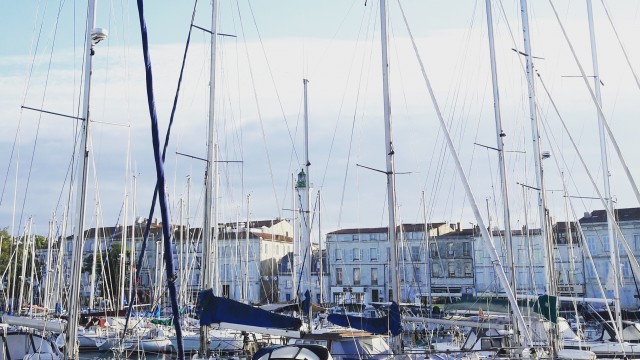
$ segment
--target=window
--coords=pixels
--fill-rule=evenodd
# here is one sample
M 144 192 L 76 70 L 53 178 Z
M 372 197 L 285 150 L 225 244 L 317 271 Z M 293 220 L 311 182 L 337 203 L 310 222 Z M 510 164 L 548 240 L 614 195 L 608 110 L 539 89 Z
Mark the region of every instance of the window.
M 588 236 L 587 239 L 587 244 L 589 249 L 592 253 L 595 252 L 596 248 L 596 238 L 593 236 Z
M 371 285 L 378 285 L 378 272 L 377 268 L 371 268 Z
M 441 277 L 441 267 L 439 263 L 435 263 L 433 264 L 432 265 L 432 276 L 435 277 Z
M 601 280 L 601 281 L 605 281 L 608 279 L 609 273 L 609 263 L 607 262 L 602 262 L 597 265 L 600 269 L 598 270 L 598 274 Z
M 360 249 L 358 248 L 353 248 L 352 250 L 353 260 L 355 261 L 359 261 L 360 259 Z
M 464 242 L 463 245 L 463 256 L 470 256 L 471 252 L 471 243 L 469 242 Z
M 287 289 L 291 289 L 292 287 L 292 280 L 286 280 L 286 287 Z
M 353 285 L 360 285 L 360 268 L 354 268 L 353 271 Z
M 474 253 L 474 260 L 476 264 L 476 266 L 482 266 L 486 264 L 486 263 L 483 251 L 478 249 L 476 249 Z
M 420 270 L 418 266 L 414 266 L 413 268 L 413 272 L 414 280 L 417 284 L 418 283 L 421 281 Z
M 435 258 L 439 257 L 437 244 L 435 243 L 433 243 L 429 245 L 430 251 L 430 257 Z
M 448 251 L 448 255 L 450 256 L 454 256 L 455 254 L 454 248 L 454 244 L 451 242 L 450 241 L 447 245 Z
M 343 283 L 342 268 L 336 268 L 336 285 L 342 285 Z
M 468 277 L 472 277 L 473 275 L 473 270 L 472 263 L 470 262 L 466 262 L 464 265 L 465 276 Z
M 336 249 L 335 252 L 335 260 L 339 260 L 338 261 L 343 259 L 343 253 L 342 249 Z
M 417 261 L 419 260 L 419 256 L 420 250 L 419 246 L 412 246 L 411 249 L 411 260 L 413 261 Z
M 371 241 L 375 241 L 379 240 L 379 235 L 374 233 L 372 235 L 371 233 L 369 237 Z
M 358 241 L 359 239 L 359 235 L 357 234 L 353 234 L 352 239 L 354 241 Z
M 600 238 L 602 243 L 603 249 L 604 252 L 608 252 L 610 251 L 610 247 L 609 238 L 608 236 L 601 236 Z
M 231 264 L 223 264 L 223 274 L 222 279 L 227 281 L 231 280 L 230 265 Z
M 454 262 L 449 262 L 448 265 L 448 271 L 449 277 L 455 277 L 456 275 L 456 267 Z
M 378 249 L 376 248 L 370 248 L 370 261 L 378 261 Z
M 291 301 L 291 293 L 286 293 L 285 296 L 286 301 Z
M 627 278 L 631 277 L 630 266 L 629 262 L 627 261 L 622 261 L 620 265 L 621 265 L 622 270 L 622 274 L 624 278 Z
M 634 234 L 634 240 L 635 250 L 638 251 L 640 250 L 640 234 Z

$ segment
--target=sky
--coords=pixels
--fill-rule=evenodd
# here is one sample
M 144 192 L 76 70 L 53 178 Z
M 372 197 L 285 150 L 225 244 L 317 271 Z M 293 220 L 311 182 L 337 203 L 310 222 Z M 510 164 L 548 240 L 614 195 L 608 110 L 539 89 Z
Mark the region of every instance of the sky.
M 385 171 L 384 133 L 378 1 L 221 0 L 218 32 L 233 36 L 220 36 L 216 70 L 215 124 L 219 157 L 218 213 L 220 222 L 241 222 L 247 219 L 292 218 L 295 205 L 291 182 L 304 164 L 303 127 L 303 80 L 308 78 L 309 152 L 313 203 L 320 191 L 320 225 L 315 216 L 313 234 L 345 228 L 387 226 L 386 176 L 361 166 Z M 390 0 L 389 5 L 389 49 L 392 132 L 396 165 L 398 222 L 415 223 L 428 222 L 461 223 L 464 228 L 477 223 L 448 149 L 400 11 L 401 5 L 485 223 L 503 228 L 497 155 L 496 134 L 484 1 Z M 0 18 L 0 116 L 4 128 L 0 135 L 0 226 L 21 235 L 28 225 L 37 234 L 69 234 L 73 222 L 75 190 L 70 193 L 74 147 L 78 132 L 77 120 L 20 108 L 25 106 L 78 117 L 81 92 L 86 5 L 85 1 L 4 2 Z M 155 177 L 136 2 L 98 1 L 97 26 L 108 30 L 109 37 L 95 46 L 91 91 L 91 163 L 88 182 L 86 227 L 130 224 L 136 217 L 148 217 Z M 588 77 L 593 74 L 585 1 L 538 1 L 529 3 L 533 65 L 540 76 L 535 85 L 541 129 L 540 147 L 552 156 L 543 162 L 550 214 L 558 220 L 573 220 L 603 205 L 589 179 L 590 173 L 602 193 L 602 168 L 596 108 L 552 11 L 553 4 Z M 516 1 L 493 1 L 496 59 L 512 227 L 537 226 L 536 184 L 524 58 L 512 49 L 523 51 L 520 12 Z M 193 28 L 165 166 L 172 223 L 202 224 L 204 161 L 206 155 L 210 56 L 208 33 Z M 640 91 L 606 14 L 607 9 L 633 68 L 640 62 L 640 50 L 633 36 L 640 31 L 637 1 L 592 2 L 602 90 L 603 111 L 633 178 L 640 178 L 637 109 Z M 154 1 L 145 3 L 157 109 L 162 135 L 166 132 L 194 5 L 193 1 Z M 612 193 L 617 207 L 638 207 L 638 202 L 609 140 L 608 155 Z M 194 25 L 211 28 L 211 4 L 201 0 L 197 4 Z M 588 167 L 586 172 L 570 142 L 572 135 Z

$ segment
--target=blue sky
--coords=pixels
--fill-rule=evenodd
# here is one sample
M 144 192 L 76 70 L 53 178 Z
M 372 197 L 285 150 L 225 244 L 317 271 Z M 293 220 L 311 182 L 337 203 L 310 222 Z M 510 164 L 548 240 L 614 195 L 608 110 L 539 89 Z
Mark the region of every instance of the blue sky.
M 309 78 L 312 182 L 323 191 L 323 232 L 343 227 L 386 226 L 384 176 L 359 168 L 356 164 L 384 169 L 384 151 L 378 44 L 379 19 L 376 0 L 365 0 L 283 1 L 221 1 L 221 31 L 239 36 L 222 40 L 218 70 L 217 119 L 221 158 L 245 162 L 221 166 L 220 207 L 221 221 L 233 221 L 245 215 L 246 197 L 250 192 L 253 218 L 291 217 L 290 178 L 302 166 L 302 77 Z M 6 127 L 0 137 L 3 194 L 0 206 L 0 225 L 21 228 L 32 215 L 38 232 L 45 233 L 53 213 L 60 224 L 68 193 L 68 170 L 75 137 L 73 121 L 19 110 L 22 104 L 70 114 L 78 107 L 85 2 L 64 1 L 55 35 L 54 24 L 60 2 L 35 2 L 5 2 L 0 17 L 3 39 L 0 48 L 0 114 Z M 135 3 L 99 1 L 98 27 L 109 28 L 110 38 L 96 47 L 92 93 L 93 147 L 87 226 L 112 225 L 137 216 L 146 216 L 154 179 Z M 496 155 L 473 143 L 495 146 L 495 140 L 483 1 L 451 2 L 416 0 L 402 3 L 476 196 L 495 224 L 500 217 Z M 447 152 L 442 149 L 442 137 L 395 1 L 390 1 L 390 49 L 392 106 L 397 170 L 411 173 L 398 176 L 398 203 L 401 222 L 422 222 L 422 191 L 426 196 L 429 221 L 475 223 Z M 503 119 L 509 149 L 514 151 L 507 156 L 514 226 L 535 225 L 531 198 L 524 199 L 517 182 L 534 185 L 526 90 L 521 60 L 510 48 L 523 46 L 517 4 L 493 2 Z M 195 29 L 166 168 L 173 222 L 179 222 L 180 199 L 190 200 L 189 221 L 200 226 L 203 164 L 175 154 L 204 155 L 207 121 L 208 37 Z M 531 3 L 532 44 L 537 66 L 597 179 L 601 179 L 595 110 L 581 79 L 564 77 L 579 74 L 546 0 Z M 594 2 L 605 112 L 632 170 L 640 159 L 635 139 L 638 128 L 634 105 L 640 95 L 598 0 Z M 145 4 L 161 126 L 166 126 L 193 5 L 192 1 L 155 1 Z M 571 196 L 595 196 L 539 84 L 539 111 L 545 123 L 544 147 L 560 165 L 545 161 L 550 203 L 557 219 L 569 219 L 561 192 L 563 175 Z M 555 3 L 586 70 L 591 68 L 584 1 Z M 638 4 L 632 0 L 606 3 L 634 65 L 640 57 L 633 35 L 638 33 Z M 614 193 L 620 207 L 638 206 L 615 156 L 611 155 Z M 195 24 L 209 28 L 210 5 L 200 1 Z M 602 207 L 597 200 L 575 201 L 576 214 Z M 40 44 L 34 57 L 35 40 L 41 27 Z

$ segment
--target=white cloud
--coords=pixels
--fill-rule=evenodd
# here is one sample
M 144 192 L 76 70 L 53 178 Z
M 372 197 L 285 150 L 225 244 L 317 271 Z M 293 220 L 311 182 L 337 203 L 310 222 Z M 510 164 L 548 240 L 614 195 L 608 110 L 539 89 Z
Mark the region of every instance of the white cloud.
M 245 201 L 242 193 L 252 192 L 252 213 L 257 217 L 291 216 L 290 178 L 302 165 L 302 76 L 309 78 L 312 181 L 316 188 L 323 184 L 323 228 L 386 225 L 384 175 L 355 167 L 356 163 L 384 170 L 385 164 L 381 85 L 377 34 L 367 33 L 364 41 L 295 37 L 264 39 L 264 43 L 247 42 L 225 39 L 221 43 L 216 105 L 222 160 L 244 160 L 243 164 L 222 165 L 221 197 L 223 220 L 235 220 L 237 207 Z M 99 124 L 93 125 L 92 139 L 103 222 L 113 225 L 124 201 L 125 188 L 130 195 L 132 177 L 125 174 L 129 141 L 132 171 L 137 174 L 136 207 L 138 216 L 146 216 L 155 180 L 141 51 L 113 44 L 99 44 L 95 58 L 91 118 L 96 121 L 131 125 L 127 127 Z M 421 222 L 421 191 L 425 191 L 433 221 L 473 221 L 450 158 L 442 148 L 442 137 L 412 50 L 400 23 L 394 23 L 390 54 L 392 82 L 391 86 L 397 171 L 412 172 L 397 177 L 401 221 Z M 471 28 L 455 26 L 422 33 L 417 40 L 440 105 L 448 121 L 478 200 L 497 195 L 496 154 L 472 144 L 496 145 L 484 19 L 479 11 Z M 201 157 L 205 156 L 208 86 L 208 48 L 193 39 L 166 163 L 166 174 L 175 220 L 179 196 L 187 196 L 186 177 L 191 177 L 191 214 L 197 227 L 204 166 L 203 162 L 176 155 L 175 151 Z M 546 58 L 535 62 L 588 159 L 592 170 L 599 177 L 597 138 L 593 106 L 580 80 L 560 77 L 578 74 L 554 20 L 544 16 L 534 22 L 534 55 Z M 514 219 L 523 224 L 520 182 L 534 186 L 526 89 L 519 56 L 510 50 L 513 45 L 502 21 L 496 32 L 503 119 L 507 148 L 528 154 L 508 153 Z M 24 216 L 35 215 L 40 229 L 46 229 L 46 222 L 58 203 L 73 145 L 73 120 L 43 115 Z M 22 199 L 39 114 L 20 110 L 25 77 L 21 77 L 31 60 L 23 56 L 0 57 L 0 115 L 7 125 L 0 136 L 3 154 L 9 154 L 19 119 L 21 124 L 18 199 Z M 635 141 L 634 105 L 638 94 L 628 75 L 615 42 L 600 41 L 602 76 L 605 82 L 604 106 L 630 164 L 639 163 Z M 70 50 L 56 52 L 43 105 L 44 109 L 72 114 L 77 110 L 81 59 Z M 180 44 L 151 45 L 156 103 L 163 136 L 167 125 L 184 45 Z M 541 88 L 537 86 L 540 108 L 568 161 L 578 185 L 570 187 L 584 197 L 593 195 Z M 48 57 L 39 58 L 24 105 L 40 107 Z M 585 66 L 590 66 L 588 40 L 583 19 L 569 17 L 567 24 Z M 12 208 L 13 164 L 0 210 L 1 224 L 9 224 Z M 620 206 L 638 206 L 629 198 L 616 160 L 612 162 Z M 561 189 L 558 172 L 547 160 L 548 189 Z M 91 209 L 97 201 L 92 178 L 88 205 Z M 347 156 L 354 120 L 355 124 L 348 173 Z M 560 212 L 562 204 L 553 194 L 550 199 Z M 519 49 L 522 39 L 519 30 L 514 35 Z M 0 163 L 3 172 L 7 167 L 8 155 Z M 630 49 L 631 58 L 638 58 L 636 49 Z M 599 209 L 597 201 L 585 205 Z M 604 28 L 602 37 L 612 35 Z M 269 152 L 272 169 L 266 163 Z M 265 62 L 262 45 L 270 63 Z

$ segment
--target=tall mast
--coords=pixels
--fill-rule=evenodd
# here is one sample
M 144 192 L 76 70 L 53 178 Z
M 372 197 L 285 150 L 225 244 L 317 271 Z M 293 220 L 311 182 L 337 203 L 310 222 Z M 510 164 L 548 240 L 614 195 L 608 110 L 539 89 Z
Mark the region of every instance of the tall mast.
M 608 235 L 611 252 L 611 268 L 613 280 L 613 295 L 615 318 L 616 325 L 619 333 L 622 329 L 622 322 L 620 302 L 618 268 L 619 270 L 619 248 L 617 244 L 614 220 L 608 215 L 614 213 L 613 201 L 611 195 L 608 161 L 607 141 L 602 113 L 598 111 L 599 134 L 603 180 L 605 202 L 608 209 L 607 214 L 607 219 Z M 600 108 L 602 108 L 601 87 L 599 72 L 593 15 L 591 0 L 586 0 L 589 27 L 594 85 L 594 90 L 597 103 Z
M 532 135 L 537 186 L 538 188 L 538 203 L 542 241 L 545 253 L 545 277 L 546 293 L 550 296 L 556 296 L 556 291 L 554 263 L 553 245 L 551 237 L 549 233 L 550 228 L 546 198 L 546 190 L 544 182 L 540 140 L 540 133 L 536 110 L 535 90 L 534 85 L 532 55 L 531 50 L 529 28 L 527 0 L 520 0 L 522 25 L 523 31 L 523 41 L 526 63 L 526 70 L 528 89 L 530 119 L 532 126 Z M 557 351 L 557 328 L 552 324 L 549 335 L 551 352 L 550 356 L 554 357 Z
M 89 310 L 93 310 L 95 302 L 95 294 L 96 274 L 96 270 L 98 250 L 98 237 L 99 221 L 98 223 L 99 215 L 98 205 L 96 202 L 96 208 L 95 212 L 96 216 L 96 225 L 94 233 L 93 246 L 93 250 L 91 266 L 90 285 L 90 291 Z
M 45 278 L 43 300 L 43 306 L 48 309 L 50 304 L 51 296 L 51 291 L 52 281 L 51 277 L 54 273 L 51 268 L 52 264 L 52 251 L 53 251 L 52 247 L 54 232 L 54 225 L 55 213 L 53 213 L 51 221 L 49 223 L 49 227 L 47 239 L 47 254 L 45 271 Z M 0 239 L 0 249 L 1 247 L 2 239 Z
M 128 216 L 128 196 L 125 189 L 124 205 L 122 221 L 121 228 L 121 240 L 120 263 L 120 282 L 118 291 L 118 302 L 119 306 L 118 309 L 121 310 L 125 308 L 125 304 L 124 301 L 126 292 L 125 288 L 126 282 L 125 280 L 126 276 L 126 263 L 127 241 L 126 223 Z
M 30 252 L 31 226 L 32 228 L 32 217 L 29 217 L 25 230 L 23 237 L 22 244 L 22 261 L 21 265 L 20 286 L 18 301 L 18 311 L 21 311 L 22 309 L 24 298 L 24 290 L 25 282 L 27 281 L 26 276 L 26 265 L 27 257 Z
M 537 116 L 533 72 L 533 67 L 531 51 L 528 16 L 527 0 L 520 0 L 523 32 L 523 40 L 526 63 L 526 71 L 528 86 L 528 90 L 530 118 L 532 126 L 532 135 L 536 175 L 536 179 L 538 190 L 538 202 L 541 232 L 546 256 L 545 268 L 546 278 L 546 290 L 549 295 L 555 295 L 555 284 L 553 284 L 553 272 L 554 268 L 552 247 L 549 234 L 546 198 L 546 190 L 544 185 L 539 126 Z
M 82 265 L 82 255 L 84 240 L 84 227 L 86 204 L 86 190 L 88 178 L 88 167 L 89 153 L 88 140 L 90 132 L 90 113 L 89 109 L 92 67 L 92 57 L 94 53 L 94 44 L 104 39 L 105 32 L 94 32 L 97 0 L 88 0 L 87 21 L 85 39 L 85 51 L 83 91 L 83 100 L 81 130 L 80 143 L 78 149 L 78 161 L 79 165 L 76 201 L 76 213 L 74 241 L 71 262 L 71 281 L 67 307 L 68 307 L 67 334 L 65 349 L 65 358 L 70 359 L 76 359 L 78 355 L 77 342 L 77 328 L 80 309 L 80 281 Z
M 391 263 L 390 267 L 391 281 L 391 289 L 392 293 L 390 299 L 398 304 L 400 303 L 400 291 L 397 264 L 396 216 L 395 209 L 396 200 L 395 181 L 394 151 L 392 142 L 391 111 L 389 91 L 389 65 L 387 51 L 387 14 L 386 12 L 387 0 L 380 0 L 381 38 L 381 57 L 384 112 L 385 134 L 386 166 L 387 182 L 388 212 L 388 230 L 390 246 Z M 392 349 L 395 354 L 401 354 L 401 340 L 400 336 L 394 336 L 392 340 Z
M 495 54 L 495 49 L 491 0 L 485 0 L 489 46 L 490 61 L 492 77 L 492 82 L 494 106 L 494 113 L 498 154 L 499 168 L 501 183 L 501 192 L 503 207 L 504 234 L 507 252 L 506 263 L 510 277 L 510 284 L 517 300 L 516 277 L 512 245 L 512 238 L 510 220 L 510 215 L 508 194 L 507 179 L 504 156 L 504 145 L 503 138 L 506 136 L 502 128 L 499 91 L 497 75 L 497 68 Z M 517 338 L 518 336 L 518 323 L 513 318 L 512 325 Z M 513 317 L 513 308 L 510 313 Z
M 303 273 L 303 277 L 300 288 L 301 298 L 304 297 L 306 290 L 311 291 L 311 268 L 312 258 L 310 212 L 310 194 L 309 171 L 310 163 L 309 159 L 308 136 L 308 95 L 307 88 L 309 80 L 303 78 L 304 98 L 304 152 L 305 162 L 303 170 L 299 173 L 296 185 L 296 190 L 300 203 L 300 222 L 301 226 L 300 241 L 300 248 L 302 257 L 301 262 L 301 266 Z M 311 305 L 307 314 L 310 324 L 312 317 Z
M 422 191 L 423 212 L 424 220 L 424 237 L 426 249 L 426 262 L 427 284 L 427 296 L 429 316 L 431 318 L 433 314 L 432 303 L 432 297 L 431 293 L 432 289 L 431 278 L 431 260 L 430 243 L 428 227 L 428 220 L 425 193 L 426 192 Z
M 213 287 L 215 266 L 211 266 L 213 263 L 213 243 L 217 237 L 217 219 L 212 219 L 212 209 L 213 203 L 217 197 L 213 195 L 214 187 L 214 177 L 217 177 L 217 168 L 215 142 L 215 82 L 215 77 L 217 45 L 217 30 L 218 0 L 213 0 L 212 7 L 210 49 L 210 77 L 208 138 L 207 159 L 205 181 L 204 213 L 203 230 L 203 245 L 201 265 L 200 280 L 201 289 L 204 290 Z M 200 326 L 200 356 L 206 357 L 208 348 L 207 344 L 208 336 L 207 326 Z M 215 228 L 212 235 L 212 220 Z M 216 288 L 214 294 L 219 295 Z M 217 181 L 215 181 L 216 190 L 217 192 Z
M 293 249 L 291 259 L 291 268 L 292 288 L 297 290 L 297 279 L 296 275 L 299 269 L 298 268 L 300 249 L 300 243 L 298 239 L 297 232 L 297 217 L 296 192 L 295 188 L 296 182 L 295 176 L 292 172 L 291 177 L 291 193 L 292 197 L 291 201 L 292 215 L 292 235 Z
M 319 288 L 319 294 L 320 304 L 322 304 L 324 300 L 323 281 L 323 275 L 324 277 L 323 270 L 323 252 L 322 243 L 321 220 L 321 199 L 320 190 L 318 190 L 317 195 L 318 213 L 317 211 L 318 217 L 318 236 L 319 258 L 319 270 L 318 274 Z
M 178 258 L 179 262 L 178 269 L 180 276 L 180 290 L 178 298 L 178 304 L 184 304 L 184 297 L 185 291 L 188 286 L 185 281 L 186 277 L 184 266 L 185 261 L 184 258 L 184 199 L 181 195 L 179 202 L 179 239 L 178 244 L 179 248 L 178 253 Z
M 250 198 L 251 194 L 247 194 L 247 204 L 246 223 L 245 230 L 246 238 L 244 262 L 244 281 L 243 285 L 244 291 L 244 300 L 249 304 L 249 257 L 250 235 Z

